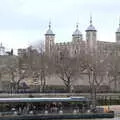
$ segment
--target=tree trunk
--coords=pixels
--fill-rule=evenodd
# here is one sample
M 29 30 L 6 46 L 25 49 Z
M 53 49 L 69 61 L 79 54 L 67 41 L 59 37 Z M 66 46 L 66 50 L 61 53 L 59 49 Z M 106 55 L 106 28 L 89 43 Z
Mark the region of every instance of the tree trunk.
M 91 71 L 91 75 L 92 85 L 92 97 L 91 95 L 92 101 L 92 107 L 93 109 L 96 108 L 96 95 L 95 82 L 96 77 L 94 71 Z
M 68 94 L 69 93 L 73 92 L 71 90 L 71 85 L 70 78 L 68 78 L 67 83 L 67 87 L 66 85 L 67 89 Z
M 114 80 L 114 90 L 116 93 L 117 89 L 117 77 L 115 75 Z

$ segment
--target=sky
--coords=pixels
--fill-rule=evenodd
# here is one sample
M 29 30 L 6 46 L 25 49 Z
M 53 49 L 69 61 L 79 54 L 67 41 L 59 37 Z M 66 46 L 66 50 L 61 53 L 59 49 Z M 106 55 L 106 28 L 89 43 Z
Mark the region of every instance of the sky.
M 76 26 L 76 23 L 79 23 L 79 29 L 83 35 L 84 40 L 85 38 L 85 31 L 89 25 L 90 14 L 91 16 L 92 14 L 93 24 L 97 30 L 97 40 L 104 41 L 109 41 L 114 42 L 115 40 L 115 33 L 118 27 L 119 27 L 120 5 L 120 0 L 0 0 L 0 41 L 7 49 L 11 49 L 12 47 L 15 51 L 19 48 L 25 48 L 30 45 L 36 43 L 37 43 L 42 40 L 44 41 L 44 35 L 46 32 L 48 28 L 49 21 L 51 21 L 51 28 L 56 35 L 55 42 L 64 42 L 71 41 L 72 39 L 72 34 L 75 30 Z

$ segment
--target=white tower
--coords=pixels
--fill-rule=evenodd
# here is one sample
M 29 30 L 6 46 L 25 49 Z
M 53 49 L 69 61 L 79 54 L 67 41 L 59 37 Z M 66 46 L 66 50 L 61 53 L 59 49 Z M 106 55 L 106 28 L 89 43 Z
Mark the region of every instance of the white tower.
M 88 46 L 89 49 L 92 50 L 96 49 L 96 44 L 97 46 L 96 41 L 97 35 L 97 31 L 93 25 L 92 24 L 92 17 L 90 17 L 90 24 L 88 28 L 86 30 L 86 38 Z
M 49 22 L 49 28 L 46 33 L 45 36 L 45 52 L 49 55 L 50 55 L 54 47 L 54 45 L 55 35 L 51 29 L 51 22 Z

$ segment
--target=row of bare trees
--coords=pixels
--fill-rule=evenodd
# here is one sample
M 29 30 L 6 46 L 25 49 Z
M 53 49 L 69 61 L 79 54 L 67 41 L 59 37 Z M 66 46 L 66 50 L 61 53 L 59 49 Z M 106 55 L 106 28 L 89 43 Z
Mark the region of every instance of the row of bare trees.
M 46 84 L 46 79 L 48 75 L 51 75 L 56 74 L 63 82 L 67 92 L 72 92 L 73 87 L 73 83 L 83 75 L 89 76 L 87 77 L 89 78 L 85 80 L 89 83 L 89 86 L 88 86 L 90 90 L 91 96 L 95 97 L 96 92 L 100 89 L 104 82 L 106 75 L 108 78 L 108 85 L 109 85 L 114 82 L 114 90 L 116 90 L 117 86 L 120 81 L 119 82 L 120 76 L 120 62 L 119 64 L 120 58 L 118 52 L 112 52 L 105 55 L 105 57 L 101 57 L 102 55 L 95 51 L 96 52 L 90 53 L 89 51 L 85 52 L 80 52 L 73 56 L 71 56 L 70 52 L 66 48 L 56 53 L 56 51 L 50 56 L 47 55 L 44 51 L 43 45 L 41 46 L 35 50 L 30 47 L 26 53 L 21 57 L 18 57 L 17 61 L 8 62 L 8 64 L 6 64 L 6 67 L 2 66 L 0 72 L 0 79 L 1 79 L 2 72 L 9 73 L 10 77 L 11 85 L 11 92 L 15 93 L 15 92 L 19 90 L 20 84 L 20 82 L 26 78 L 33 77 L 33 80 L 36 79 L 40 82 L 40 92 L 44 92 L 47 82 Z M 4 71 L 3 67 L 6 69 Z

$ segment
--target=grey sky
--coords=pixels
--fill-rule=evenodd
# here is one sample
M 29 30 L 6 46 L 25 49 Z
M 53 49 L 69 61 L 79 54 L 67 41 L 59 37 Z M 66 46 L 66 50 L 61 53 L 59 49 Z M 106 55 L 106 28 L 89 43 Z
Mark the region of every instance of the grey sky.
M 44 34 L 48 28 L 48 23 L 50 19 L 52 23 L 52 29 L 53 31 L 56 35 L 56 42 L 69 41 L 71 41 L 73 31 L 75 30 L 76 22 L 79 22 L 79 28 L 83 35 L 85 40 L 85 29 L 88 27 L 89 23 L 89 19 L 90 13 L 92 13 L 93 19 L 93 24 L 96 28 L 98 31 L 98 40 L 105 41 L 115 41 L 115 32 L 118 27 L 119 22 L 120 10 L 120 0 L 0 0 L 0 40 L 6 47 L 11 48 L 13 47 L 15 49 L 19 48 L 23 48 L 34 42 L 45 39 L 44 38 Z

